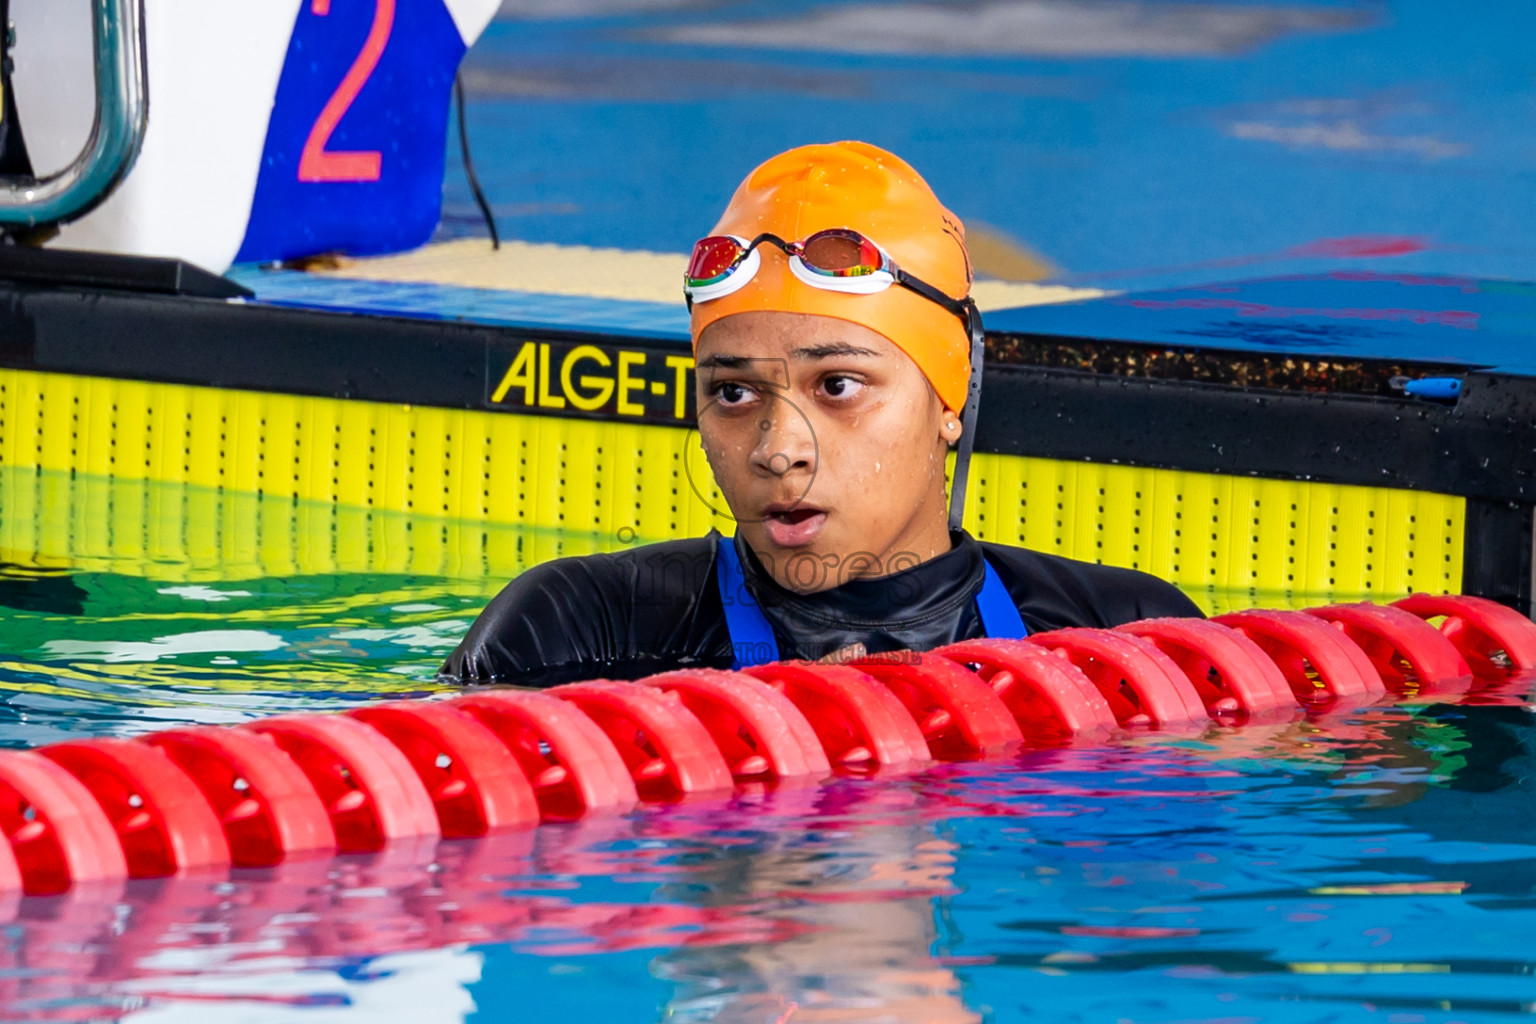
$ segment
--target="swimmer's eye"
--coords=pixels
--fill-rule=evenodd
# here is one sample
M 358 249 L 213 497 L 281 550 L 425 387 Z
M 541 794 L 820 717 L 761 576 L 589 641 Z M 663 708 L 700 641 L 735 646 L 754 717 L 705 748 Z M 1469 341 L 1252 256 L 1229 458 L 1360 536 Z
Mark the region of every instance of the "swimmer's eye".
M 859 393 L 865 386 L 863 382 L 854 377 L 838 375 L 833 375 L 824 379 L 822 383 L 822 389 L 827 396 L 836 399 L 848 399 Z
M 751 400 L 756 395 L 750 388 L 738 382 L 730 381 L 725 381 L 717 384 L 711 389 L 714 398 L 721 406 L 728 407 L 739 406 Z

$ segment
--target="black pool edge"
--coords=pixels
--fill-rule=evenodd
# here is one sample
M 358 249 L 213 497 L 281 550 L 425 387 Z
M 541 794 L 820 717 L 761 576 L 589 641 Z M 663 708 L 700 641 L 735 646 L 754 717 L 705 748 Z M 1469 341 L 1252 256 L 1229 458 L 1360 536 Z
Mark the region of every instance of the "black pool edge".
M 1452 405 L 1358 394 L 1133 377 L 1071 369 L 992 363 L 987 367 L 977 449 L 996 453 L 1239 475 L 1433 491 L 1468 498 L 1464 589 L 1531 612 L 1532 507 L 1536 502 L 1536 378 L 1467 369 L 1461 398 Z M 664 390 L 682 381 L 675 364 L 682 350 L 676 341 L 296 308 L 121 287 L 0 281 L 0 366 L 38 371 L 452 408 L 523 410 L 545 415 L 687 424 L 694 413 L 690 387 L 679 402 Z M 500 402 L 492 400 L 519 351 L 530 345 L 541 353 L 591 358 L 587 345 L 616 356 L 625 352 L 635 383 L 625 413 L 611 400 L 591 411 L 555 407 L 521 388 L 503 388 Z

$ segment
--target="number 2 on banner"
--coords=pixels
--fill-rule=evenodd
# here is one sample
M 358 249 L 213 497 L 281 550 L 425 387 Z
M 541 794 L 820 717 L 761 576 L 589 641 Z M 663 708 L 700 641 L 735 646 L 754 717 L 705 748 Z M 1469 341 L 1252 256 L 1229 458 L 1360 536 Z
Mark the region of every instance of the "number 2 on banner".
M 375 13 L 371 28 L 360 52 L 314 122 L 301 153 L 297 178 L 302 182 L 366 182 L 380 180 L 383 153 L 377 151 L 329 151 L 325 148 L 339 123 L 359 94 L 379 62 L 388 42 L 394 19 L 396 0 L 375 0 Z M 310 0 L 312 13 L 318 16 L 329 15 L 332 0 Z

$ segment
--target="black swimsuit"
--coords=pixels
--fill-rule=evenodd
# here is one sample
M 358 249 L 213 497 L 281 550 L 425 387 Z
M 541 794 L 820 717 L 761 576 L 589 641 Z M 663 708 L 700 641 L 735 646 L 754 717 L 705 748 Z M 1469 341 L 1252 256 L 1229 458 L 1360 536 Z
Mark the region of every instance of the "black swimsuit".
M 533 567 L 510 582 L 479 617 L 443 667 L 443 675 L 468 683 L 501 682 L 540 687 L 595 678 L 628 679 L 686 667 L 730 668 L 736 659 L 716 571 L 716 535 L 660 543 L 615 553 L 560 559 Z M 746 584 L 772 628 L 779 657 L 815 659 L 859 641 L 871 653 L 905 649 L 921 651 L 986 634 L 978 604 L 990 563 L 1030 633 L 1072 626 L 1106 627 L 1155 616 L 1200 616 L 1200 611 L 1181 591 L 1151 575 L 976 541 L 961 531 L 949 552 L 890 576 L 854 579 L 826 590 L 802 595 L 782 588 L 765 573 L 750 550 L 738 540 L 735 547 Z

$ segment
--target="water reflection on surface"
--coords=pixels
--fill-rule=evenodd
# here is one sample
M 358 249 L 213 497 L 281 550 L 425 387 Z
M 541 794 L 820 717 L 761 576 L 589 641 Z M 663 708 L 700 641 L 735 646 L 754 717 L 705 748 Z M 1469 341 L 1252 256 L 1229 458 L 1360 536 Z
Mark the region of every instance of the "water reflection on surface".
M 1002 764 L 949 765 L 899 778 L 845 780 L 492 837 L 286 865 L 273 871 L 143 882 L 8 905 L 0 983 L 4 1020 L 203 1019 L 213 1000 L 242 1020 L 458 1020 L 472 1008 L 581 1006 L 594 964 L 625 964 L 591 1000 L 627 998 L 630 1018 L 688 1021 L 963 1021 L 1024 1018 L 1103 1020 L 1463 1020 L 1524 1012 L 1535 999 L 1527 941 L 1536 922 L 1536 863 L 1530 843 L 1531 720 L 1524 705 L 1373 708 L 1338 720 L 1221 731 L 1173 742 L 1146 736 L 1109 748 L 1034 752 Z

